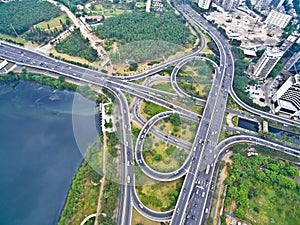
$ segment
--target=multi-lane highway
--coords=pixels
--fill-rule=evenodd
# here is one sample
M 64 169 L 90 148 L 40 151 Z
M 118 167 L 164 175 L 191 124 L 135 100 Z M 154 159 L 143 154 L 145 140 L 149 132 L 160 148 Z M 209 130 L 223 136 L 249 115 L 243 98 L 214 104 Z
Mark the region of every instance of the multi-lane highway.
M 30 67 L 52 72 L 93 85 L 105 87 L 109 89 L 116 95 L 120 108 L 119 112 L 121 120 L 121 196 L 119 204 L 119 211 L 117 220 L 118 224 L 131 225 L 131 215 L 132 205 L 142 214 L 148 218 L 157 221 L 171 220 L 171 224 L 177 225 L 182 224 L 203 224 L 207 218 L 212 196 L 218 162 L 223 153 L 230 145 L 243 142 L 255 143 L 274 148 L 299 157 L 300 148 L 283 146 L 278 142 L 261 139 L 258 135 L 253 135 L 246 132 L 242 135 L 229 138 L 218 144 L 219 135 L 222 128 L 223 117 L 226 107 L 227 97 L 229 93 L 237 103 L 250 112 L 260 116 L 287 124 L 300 126 L 299 122 L 256 110 L 242 102 L 236 95 L 232 86 L 234 74 L 234 60 L 228 44 L 221 36 L 219 32 L 189 6 L 175 4 L 175 8 L 189 21 L 197 32 L 200 32 L 200 26 L 215 42 L 220 52 L 220 65 L 218 66 L 213 62 L 215 69 L 215 75 L 207 102 L 197 98 L 195 102 L 205 106 L 202 117 L 188 109 L 173 104 L 168 99 L 175 99 L 179 96 L 190 97 L 179 88 L 176 81 L 176 76 L 179 70 L 184 64 L 193 59 L 209 60 L 199 56 L 204 47 L 204 36 L 200 33 L 202 45 L 193 51 L 138 74 L 126 77 L 115 77 L 96 71 L 84 68 L 53 59 L 49 57 L 15 45 L 0 42 L 0 58 Z M 134 156 L 137 163 L 145 174 L 157 180 L 173 180 L 185 175 L 185 179 L 174 211 L 164 212 L 156 212 L 145 207 L 138 198 L 135 188 L 135 177 L 133 172 Z M 180 169 L 170 173 L 160 173 L 151 169 L 145 162 L 142 156 L 143 140 L 150 130 L 163 139 L 189 150 L 189 156 Z M 142 99 L 148 100 L 165 107 L 173 111 L 158 114 L 146 122 L 140 116 L 138 111 L 132 113 L 144 126 L 140 133 L 134 150 L 131 135 L 130 113 L 127 101 L 122 92 L 126 92 Z M 176 113 L 189 119 L 200 122 L 192 147 L 180 139 L 168 136 L 152 126 L 158 121 L 174 113 Z M 171 83 L 177 94 L 172 94 L 145 86 L 139 85 L 127 81 L 140 79 L 154 74 L 178 62 L 172 72 Z M 226 128 L 236 132 L 236 128 Z M 140 110 L 137 105 L 134 110 Z

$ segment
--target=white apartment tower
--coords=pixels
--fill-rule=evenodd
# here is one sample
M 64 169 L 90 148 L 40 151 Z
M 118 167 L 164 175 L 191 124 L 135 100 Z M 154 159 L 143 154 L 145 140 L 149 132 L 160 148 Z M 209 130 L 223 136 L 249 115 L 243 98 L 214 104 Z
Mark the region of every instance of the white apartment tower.
M 293 16 L 289 15 L 275 11 L 276 10 L 271 10 L 271 11 L 264 22 L 268 25 L 273 25 L 279 27 L 279 28 L 284 29 L 288 24 L 292 18 L 292 17 Z
M 198 2 L 198 6 L 201 8 L 205 9 L 209 9 L 210 3 L 211 5 L 211 0 L 199 0 Z
M 275 66 L 279 60 L 280 60 L 284 53 L 284 51 L 280 50 L 277 48 L 276 47 L 272 48 L 268 47 L 265 51 L 264 53 L 258 61 L 256 65 L 254 66 L 253 71 L 253 76 L 258 79 L 265 79 L 269 74 Z

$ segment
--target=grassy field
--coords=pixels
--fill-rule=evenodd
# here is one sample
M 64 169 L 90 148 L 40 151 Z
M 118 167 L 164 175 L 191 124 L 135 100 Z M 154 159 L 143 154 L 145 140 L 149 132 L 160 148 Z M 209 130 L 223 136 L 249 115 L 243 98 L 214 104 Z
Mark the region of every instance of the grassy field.
M 161 82 L 163 83 L 159 83 L 152 85 L 153 88 L 167 92 L 176 94 L 175 90 L 174 90 L 169 82 Z
M 160 222 L 155 222 L 146 218 L 141 215 L 134 209 L 132 211 L 132 218 L 131 225 L 143 224 L 144 225 L 160 225 Z
M 48 21 L 44 21 L 35 25 L 36 27 L 46 30 L 48 30 L 48 24 L 50 28 L 50 30 L 51 30 L 55 28 L 59 29 L 57 30 L 62 30 L 63 28 L 60 22 L 61 21 L 62 23 L 66 23 L 67 17 L 65 14 L 63 15 L 62 15 L 58 17 L 56 17 Z
M 182 165 L 186 158 L 188 154 L 185 150 L 181 150 L 174 146 L 162 140 L 155 138 L 153 136 L 149 137 L 146 137 L 144 141 L 144 147 L 143 156 L 147 164 L 152 168 L 157 171 L 164 172 L 170 172 L 174 171 L 179 168 Z
M 121 3 L 120 5 L 116 4 L 115 5 L 111 4 L 104 3 L 100 4 L 94 4 L 93 7 L 92 14 L 95 15 L 100 15 L 108 17 L 112 17 L 117 16 L 124 13 L 133 11 L 128 9 L 127 9 L 121 6 Z

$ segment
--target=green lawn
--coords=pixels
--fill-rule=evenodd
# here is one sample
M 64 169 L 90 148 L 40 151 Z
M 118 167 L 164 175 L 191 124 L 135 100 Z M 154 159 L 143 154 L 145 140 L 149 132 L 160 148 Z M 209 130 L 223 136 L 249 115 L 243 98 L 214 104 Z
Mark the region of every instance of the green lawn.
M 63 28 L 61 22 L 64 23 L 66 23 L 67 17 L 66 15 L 62 15 L 58 17 L 56 17 L 48 21 L 44 21 L 40 23 L 39 23 L 35 26 L 44 30 L 48 30 L 48 26 L 49 24 L 50 30 L 52 30 L 56 28 L 59 30 L 62 30 Z

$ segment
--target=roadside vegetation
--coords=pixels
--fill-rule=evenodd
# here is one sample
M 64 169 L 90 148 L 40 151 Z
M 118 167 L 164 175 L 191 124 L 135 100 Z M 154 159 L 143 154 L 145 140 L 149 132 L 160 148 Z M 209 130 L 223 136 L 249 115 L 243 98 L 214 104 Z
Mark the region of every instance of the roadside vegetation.
M 99 181 L 102 177 L 100 172 L 102 163 L 98 160 L 102 153 L 102 140 L 100 137 L 97 144 L 93 146 L 88 148 L 86 158 L 81 165 L 73 179 L 64 207 L 61 213 L 58 225 L 66 225 L 64 224 L 76 225 L 80 224 L 86 216 L 94 213 L 97 207 L 98 197 L 100 189 Z
M 118 208 L 118 201 L 120 193 L 120 184 L 110 179 L 106 179 L 103 193 L 104 193 L 101 204 L 102 206 L 100 215 L 98 219 L 99 223 L 99 225 L 116 225 L 116 208 Z
M 237 134 L 231 131 L 227 131 L 222 129 L 219 136 L 219 141 L 218 141 L 219 143 L 228 138 L 233 136 L 237 135 Z
M 168 110 L 164 107 L 156 104 L 149 101 L 144 100 L 141 105 L 140 110 L 141 110 L 141 114 L 148 120 L 152 117 L 159 113 L 166 111 Z
M 247 221 L 257 224 L 296 224 L 300 223 L 300 218 L 299 213 L 300 207 L 298 203 L 300 200 L 300 186 L 292 179 L 299 175 L 299 171 L 294 165 L 288 162 L 260 155 L 256 156 L 248 157 L 243 152 L 232 155 L 233 165 L 227 164 L 228 172 L 229 175 L 225 181 L 228 187 L 225 203 L 225 211 L 228 212 L 232 209 L 232 204 L 237 205 L 232 214 Z M 241 152 L 241 149 L 245 149 L 247 145 L 239 147 L 238 151 Z
M 137 138 L 141 130 L 141 127 L 136 124 L 137 123 L 132 122 L 131 125 L 131 130 L 132 136 L 133 146 L 135 146 Z
M 88 40 L 84 39 L 82 35 L 81 34 L 79 29 L 75 29 L 72 33 L 72 34 L 55 46 L 55 50 L 59 52 L 60 53 L 64 53 L 72 56 L 81 57 L 91 62 L 97 61 L 98 59 L 97 52 L 90 45 Z

